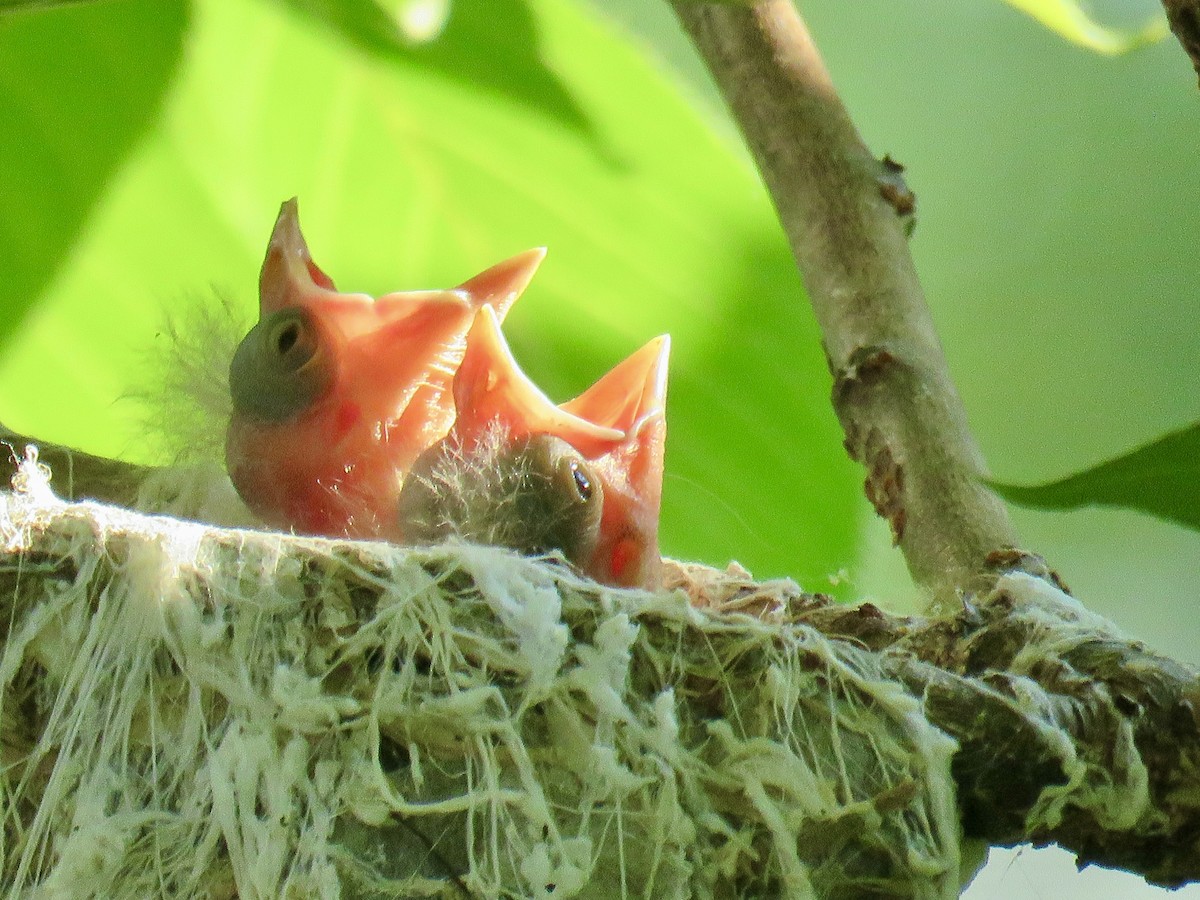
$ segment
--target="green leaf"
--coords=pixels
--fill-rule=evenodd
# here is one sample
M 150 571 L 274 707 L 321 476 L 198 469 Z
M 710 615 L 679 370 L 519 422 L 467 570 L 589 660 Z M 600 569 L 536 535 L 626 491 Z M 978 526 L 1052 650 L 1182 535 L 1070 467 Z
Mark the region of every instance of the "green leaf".
M 1125 29 L 1105 26 L 1090 16 L 1083 6 L 1075 0 L 1004 0 L 1011 6 L 1025 13 L 1069 41 L 1106 55 L 1118 55 L 1162 39 L 1170 32 L 1165 15 L 1155 15 L 1139 28 Z
M 119 3 L 85 4 L 0 19 L 0 209 L 0 245 L 3 249 L 4 276 L 0 281 L 0 349 L 53 276 L 113 174 L 155 118 L 180 56 L 187 9 L 183 0 L 128 0 Z
M 1057 481 L 1037 486 L 1020 486 L 995 483 L 990 485 L 1007 499 L 1017 504 L 1039 508 L 1068 509 L 1091 505 L 1104 505 L 1135 509 L 1200 530 L 1200 423 L 1170 434 L 1115 459 Z
M 97 3 L 101 0 L 0 0 L 0 14 L 12 12 L 32 12 L 60 6 L 76 5 L 86 3 Z
M 392 0 L 393 11 L 392 16 L 401 32 L 410 43 L 415 45 L 427 43 L 438 38 L 444 29 L 450 16 L 451 0 Z
M 217 287 L 253 316 L 257 272 L 280 201 L 296 194 L 313 255 L 343 290 L 386 291 L 452 285 L 516 251 L 547 244 L 551 255 L 505 325 L 517 357 L 553 398 L 571 397 L 657 333 L 674 336 L 662 536 L 665 552 L 722 564 L 733 556 L 763 576 L 790 574 L 817 587 L 852 558 L 858 531 L 858 472 L 843 456 L 820 345 L 793 263 L 761 186 L 740 152 L 725 141 L 648 58 L 579 4 L 558 0 L 503 4 L 488 30 L 480 17 L 445 57 L 414 55 L 401 64 L 279 4 L 234 0 L 196 2 L 187 62 L 159 124 L 110 184 L 51 287 L 0 360 L 0 420 L 14 428 L 103 453 L 153 460 L 155 437 L 136 427 L 142 410 L 123 397 L 146 384 L 146 349 L 162 348 L 162 311 L 184 308 Z M 589 128 L 525 98 L 545 90 L 546 71 Z M 119 84 L 141 52 L 125 46 L 109 79 Z M 213 348 L 210 384 L 219 384 L 232 348 Z M 448 70 L 452 58 L 482 71 L 471 77 Z M 210 436 L 218 443 L 225 423 L 212 420 Z M 166 413 L 164 428 L 174 429 L 184 416 Z M 97 147 L 77 147 L 81 166 Z M 513 87 L 504 91 L 481 88 L 482 80 Z M 41 98 L 53 116 L 55 95 Z
M 291 9 L 314 20 L 387 64 L 419 68 L 461 81 L 470 88 L 498 94 L 533 107 L 591 135 L 591 123 L 551 66 L 541 56 L 541 37 L 527 0 L 423 0 L 392 0 L 391 4 L 376 0 L 276 0 Z M 422 11 L 435 15 L 433 30 L 419 15 Z M 504 59 L 504 66 L 490 64 L 489 60 Z

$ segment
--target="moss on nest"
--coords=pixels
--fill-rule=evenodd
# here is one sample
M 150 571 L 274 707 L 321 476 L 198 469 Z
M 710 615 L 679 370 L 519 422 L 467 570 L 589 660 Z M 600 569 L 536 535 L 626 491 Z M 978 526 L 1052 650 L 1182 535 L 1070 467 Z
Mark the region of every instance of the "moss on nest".
M 19 491 L 0 495 L 0 708 L 3 809 L 0 880 L 19 895 L 135 897 L 954 897 L 959 884 L 958 835 L 949 762 L 954 744 L 924 720 L 914 699 L 881 675 L 873 655 L 782 616 L 696 609 L 680 590 L 649 593 L 601 588 L 556 562 L 465 544 L 413 549 L 238 531 L 55 499 L 35 465 L 25 464 Z M 724 574 L 692 567 L 687 579 L 719 582 Z

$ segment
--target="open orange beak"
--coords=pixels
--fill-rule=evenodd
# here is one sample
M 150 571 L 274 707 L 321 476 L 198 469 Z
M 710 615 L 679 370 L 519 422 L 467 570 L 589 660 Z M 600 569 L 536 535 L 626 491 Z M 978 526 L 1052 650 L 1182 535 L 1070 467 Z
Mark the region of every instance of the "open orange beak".
M 604 497 L 599 540 L 590 558 L 580 564 L 592 578 L 611 585 L 655 587 L 659 581 L 658 527 L 665 441 L 665 407 L 670 340 L 664 335 L 653 340 L 611 370 L 580 396 L 557 407 L 519 368 L 501 332 L 498 313 L 489 306 L 481 307 L 467 336 L 466 350 L 452 386 L 458 415 L 450 436 L 468 449 L 498 423 L 513 438 L 531 434 L 551 434 L 566 441 L 588 460 L 602 483 Z
M 297 204 L 294 198 L 282 204 L 260 274 L 260 321 L 241 344 L 229 372 L 234 406 L 225 453 L 231 478 L 250 507 L 271 525 L 305 532 L 363 537 L 388 536 L 400 479 L 419 454 L 447 433 L 456 415 L 450 385 L 465 351 L 465 338 L 478 310 L 486 307 L 502 317 L 525 289 L 546 253 L 542 248 L 527 251 L 490 268 L 452 290 L 400 292 L 373 298 L 365 294 L 337 292 L 332 280 L 315 264 L 299 227 Z
M 297 200 L 292 198 L 282 204 L 271 235 L 259 279 L 260 315 L 265 316 L 282 308 L 298 306 L 328 308 L 355 320 L 355 311 L 362 315 L 364 323 L 370 322 L 372 313 L 377 318 L 385 318 L 413 305 L 444 295 L 458 295 L 477 309 L 484 304 L 492 305 L 502 320 L 515 301 L 527 287 L 545 256 L 545 248 L 531 249 L 491 267 L 452 290 L 397 292 L 374 298 L 364 294 L 338 294 L 331 278 L 314 262 L 299 225 Z M 463 333 L 470 325 L 469 319 Z

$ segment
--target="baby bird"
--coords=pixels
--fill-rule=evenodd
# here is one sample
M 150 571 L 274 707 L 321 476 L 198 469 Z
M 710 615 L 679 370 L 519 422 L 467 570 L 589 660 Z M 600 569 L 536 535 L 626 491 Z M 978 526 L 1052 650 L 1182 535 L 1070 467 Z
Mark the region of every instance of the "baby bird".
M 519 369 L 500 330 L 500 321 L 531 280 L 545 250 L 529 250 L 487 270 L 452 290 L 394 293 L 379 297 L 340 293 L 312 259 L 299 228 L 295 199 L 282 206 L 260 275 L 260 321 L 242 340 L 229 367 L 233 410 L 226 437 L 226 462 L 231 479 L 248 506 L 270 526 L 311 534 L 429 543 L 453 537 L 510 547 L 529 554 L 559 553 L 597 580 L 610 585 L 653 587 L 659 583 L 658 519 L 662 480 L 668 337 L 653 340 L 575 399 L 556 407 Z
M 449 387 L 465 348 L 464 339 L 477 311 L 485 305 L 502 317 L 525 288 L 544 256 L 544 249 L 529 250 L 491 268 L 451 290 L 392 293 L 378 298 L 339 292 L 312 259 L 299 227 L 295 199 L 282 204 L 260 274 L 260 320 L 239 345 L 229 368 L 233 410 L 226 437 L 226 462 L 230 477 L 248 506 L 269 525 L 308 534 L 395 538 L 396 505 L 403 477 L 420 454 L 445 435 L 456 415 Z
M 552 511 L 540 527 L 555 535 L 565 553 L 595 580 L 615 586 L 657 587 L 661 576 L 658 534 L 665 437 L 665 406 L 670 337 L 658 337 L 611 370 L 580 396 L 558 407 L 520 370 L 499 327 L 499 316 L 487 305 L 477 313 L 453 387 L 457 417 L 448 435 L 422 458 L 414 471 L 429 473 L 407 483 L 401 498 L 402 528 L 416 534 L 413 524 L 427 510 L 433 511 L 435 539 L 448 531 L 468 532 L 490 528 L 489 519 L 498 519 L 522 505 Z M 515 496 L 510 485 L 485 475 L 499 470 L 478 460 L 516 461 L 516 470 L 529 473 Z M 429 497 L 443 486 L 468 485 L 472 504 Z M 513 502 L 510 497 L 531 495 L 536 498 Z M 510 541 L 496 541 L 532 551 Z
M 466 450 L 455 441 L 441 440 L 419 458 L 407 477 L 398 502 L 399 526 L 407 541 L 432 544 L 454 537 L 478 543 L 508 547 L 533 556 L 559 551 L 573 563 L 588 560 L 599 541 L 604 489 L 589 463 L 567 442 L 550 434 L 527 434 L 515 438 L 497 422 L 472 449 Z

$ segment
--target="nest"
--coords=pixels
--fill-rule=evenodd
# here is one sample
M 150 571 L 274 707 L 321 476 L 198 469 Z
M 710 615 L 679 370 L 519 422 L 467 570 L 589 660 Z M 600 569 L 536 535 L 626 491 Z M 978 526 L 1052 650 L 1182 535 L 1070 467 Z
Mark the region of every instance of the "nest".
M 16 897 L 412 897 L 955 897 L 959 882 L 959 843 L 950 760 L 954 746 L 862 646 L 826 638 L 793 612 L 802 596 L 790 582 L 749 589 L 739 576 L 690 566 L 672 571 L 711 607 L 700 608 L 678 589 L 655 593 L 601 588 L 557 561 L 460 543 L 416 550 L 375 542 L 340 542 L 218 527 L 55 498 L 42 471 L 27 460 L 14 492 L 0 494 L 0 880 Z

